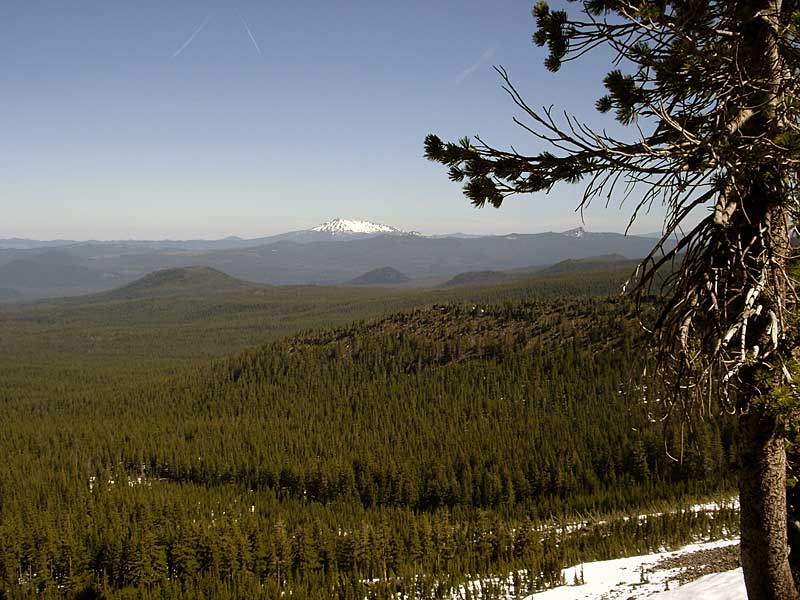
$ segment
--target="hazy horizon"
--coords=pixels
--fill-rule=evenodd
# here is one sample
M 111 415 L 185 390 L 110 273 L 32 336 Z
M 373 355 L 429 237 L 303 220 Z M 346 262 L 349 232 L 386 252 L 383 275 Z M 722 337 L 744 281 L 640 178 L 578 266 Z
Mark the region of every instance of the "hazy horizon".
M 152 241 L 186 241 L 193 240 L 214 241 L 235 238 L 244 240 L 261 238 L 288 233 L 295 231 L 306 231 L 324 222 L 320 221 L 306 228 L 295 230 L 281 230 L 252 235 L 244 235 L 233 233 L 212 237 L 195 236 L 171 237 L 135 237 L 121 238 L 94 236 L 84 237 L 66 237 L 48 238 L 12 235 L 7 236 L 0 234 L 0 240 L 23 240 L 49 242 L 69 241 L 80 242 Z M 459 234 L 481 236 L 487 236 L 522 235 L 548 233 L 562 233 L 580 227 L 588 232 L 597 233 L 612 233 L 625 234 L 624 230 L 603 230 L 590 228 L 583 223 L 576 226 L 563 229 L 523 230 L 489 230 L 478 232 L 471 232 L 458 230 L 438 231 L 423 231 L 414 228 L 408 229 L 398 228 L 405 232 L 414 232 L 428 237 Z M 638 230 L 628 232 L 627 235 L 634 236 L 648 236 L 654 234 L 656 230 Z M 360 219 L 386 225 L 395 226 L 391 223 L 382 223 L 368 219 Z

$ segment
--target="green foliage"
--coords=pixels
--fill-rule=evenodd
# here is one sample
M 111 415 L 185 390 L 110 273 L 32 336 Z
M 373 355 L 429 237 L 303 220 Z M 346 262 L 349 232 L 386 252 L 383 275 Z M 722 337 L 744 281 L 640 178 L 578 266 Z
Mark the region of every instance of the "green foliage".
M 479 289 L 364 295 L 356 308 L 342 302 L 353 290 L 277 291 L 270 301 L 235 294 L 210 300 L 178 298 L 42 305 L 5 311 L 0 361 L 0 396 L 4 417 L 0 449 L 0 588 L 16 595 L 99 597 L 277 597 L 283 592 L 306 598 L 385 598 L 400 594 L 435 598 L 471 581 L 483 581 L 484 592 L 507 583 L 527 592 L 559 583 L 564 563 L 616 556 L 685 541 L 695 536 L 720 536 L 723 527 L 735 527 L 736 514 L 670 513 L 675 503 L 730 487 L 731 429 L 725 422 L 699 430 L 681 465 L 663 456 L 664 435 L 676 440 L 678 432 L 651 428 L 639 381 L 641 350 L 630 304 L 587 292 L 613 289 L 617 271 L 542 274 Z M 377 314 L 373 299 L 428 304 L 336 328 L 318 326 L 322 322 Z M 209 362 L 260 335 L 267 339 L 293 327 L 305 331 Z M 602 516 L 606 524 L 583 523 L 568 536 L 564 525 L 578 514 Z M 644 519 L 624 518 L 643 511 L 664 514 Z M 268 327 L 280 314 L 287 321 L 279 327 Z
M 534 4 L 533 15 L 536 21 L 537 29 L 533 37 L 534 43 L 538 46 L 548 45 L 549 55 L 545 62 L 545 66 L 551 71 L 558 71 L 568 48 L 568 39 L 569 33 L 566 28 L 568 21 L 566 11 L 551 11 L 546 2 L 541 1 Z

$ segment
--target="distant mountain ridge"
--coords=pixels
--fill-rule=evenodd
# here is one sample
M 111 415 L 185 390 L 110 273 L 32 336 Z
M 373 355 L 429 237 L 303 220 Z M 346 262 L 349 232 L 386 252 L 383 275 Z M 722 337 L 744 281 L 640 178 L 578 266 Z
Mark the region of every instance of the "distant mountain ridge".
M 339 241 L 356 240 L 383 235 L 397 235 L 435 239 L 476 239 L 492 237 L 509 237 L 523 235 L 545 235 L 543 234 L 471 234 L 459 232 L 447 234 L 424 235 L 416 231 L 407 231 L 388 225 L 365 220 L 335 218 L 309 229 L 292 231 L 256 238 L 244 238 L 234 235 L 219 239 L 198 239 L 176 240 L 171 239 L 151 240 L 40 240 L 21 238 L 12 238 L 0 239 L 0 250 L 11 250 L 26 251 L 46 248 L 75 250 L 90 247 L 103 247 L 125 252 L 158 250 L 217 251 L 240 249 L 259 246 L 285 240 L 306 243 L 321 241 Z M 545 232 L 573 238 L 617 236 L 622 234 L 610 232 L 590 232 L 581 227 L 561 232 Z M 648 238 L 660 237 L 660 234 L 651 233 L 632 237 Z
M 209 242 L 86 242 L 54 247 L 0 249 L 0 287 L 17 289 L 27 297 L 49 297 L 61 295 L 95 293 L 124 285 L 154 271 L 202 264 L 233 277 L 249 281 L 277 285 L 342 284 L 387 264 L 411 279 L 448 279 L 465 272 L 511 271 L 531 267 L 544 267 L 566 260 L 578 260 L 617 254 L 617 259 L 636 260 L 647 255 L 655 243 L 654 239 L 608 232 L 596 233 L 580 228 L 564 232 L 473 237 L 428 237 L 366 221 L 351 221 L 340 219 L 306 230 L 253 240 L 231 238 Z M 495 276 L 484 274 L 473 277 L 491 279 Z
M 74 240 L 36 240 L 24 238 L 9 238 L 5 239 L 0 239 L 0 248 L 24 250 L 36 248 L 65 246 L 77 243 L 80 243 Z

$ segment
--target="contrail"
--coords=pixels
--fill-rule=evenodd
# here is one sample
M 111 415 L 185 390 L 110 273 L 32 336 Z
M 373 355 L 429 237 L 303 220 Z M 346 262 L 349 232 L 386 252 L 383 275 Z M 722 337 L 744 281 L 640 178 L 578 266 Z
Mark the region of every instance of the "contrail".
M 490 46 L 478 60 L 477 62 L 460 72 L 456 79 L 456 83 L 460 84 L 468 77 L 473 73 L 480 68 L 493 57 L 495 53 L 495 48 Z
M 180 55 L 193 41 L 200 32 L 206 27 L 209 22 L 211 17 L 211 13 L 210 12 L 203 22 L 175 52 L 170 59 L 174 59 Z
M 243 16 L 240 15 L 240 18 L 255 48 L 260 56 L 263 54 L 255 38 Z

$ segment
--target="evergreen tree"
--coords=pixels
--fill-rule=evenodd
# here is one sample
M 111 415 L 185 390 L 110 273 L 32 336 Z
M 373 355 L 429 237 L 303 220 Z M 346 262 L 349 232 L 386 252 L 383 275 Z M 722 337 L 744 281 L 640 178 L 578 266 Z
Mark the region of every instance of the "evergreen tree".
M 534 42 L 549 49 L 544 65 L 552 71 L 598 47 L 610 48 L 615 60 L 604 80 L 608 93 L 596 102 L 599 112 L 613 112 L 621 124 L 631 126 L 631 138 L 616 138 L 566 115 L 561 122 L 550 109 L 532 109 L 500 68 L 506 90 L 528 121 L 517 121 L 538 140 L 553 147 L 537 154 L 494 148 L 479 139 L 446 144 L 432 134 L 426 140 L 426 157 L 448 166 L 451 180 L 466 181 L 465 194 L 477 207 L 488 203 L 498 207 L 511 194 L 549 191 L 556 183 L 589 180 L 580 206 L 599 198 L 609 199 L 620 186 L 641 190 L 632 218 L 658 200 L 667 207 L 663 236 L 645 262 L 637 289 L 641 296 L 661 291 L 660 312 L 651 323 L 661 372 L 675 384 L 675 405 L 683 405 L 683 389 L 692 391 L 703 407 L 716 391 L 724 408 L 738 415 L 742 531 L 741 554 L 749 598 L 795 600 L 799 596 L 788 562 L 785 440 L 787 424 L 798 418 L 796 313 L 794 281 L 788 274 L 791 253 L 790 232 L 798 212 L 797 163 L 800 158 L 799 46 L 800 7 L 796 0 L 579 0 L 580 19 L 538 1 L 533 10 L 537 24 Z M 696 208 L 707 207 L 709 212 L 696 226 L 692 221 Z M 676 245 L 668 243 L 680 231 Z

